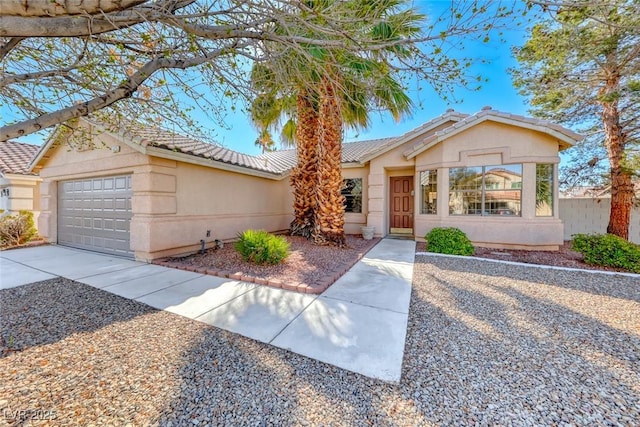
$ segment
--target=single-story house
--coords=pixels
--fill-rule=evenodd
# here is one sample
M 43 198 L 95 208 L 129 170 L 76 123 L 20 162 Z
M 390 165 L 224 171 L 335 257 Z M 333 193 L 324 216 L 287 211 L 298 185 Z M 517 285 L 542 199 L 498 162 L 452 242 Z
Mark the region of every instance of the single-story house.
M 155 128 L 145 128 L 123 131 L 80 118 L 71 145 L 67 143 L 69 132 L 57 130 L 31 162 L 31 169 L 42 177 L 41 196 L 40 234 L 52 242 L 147 260 L 198 251 L 203 241 L 209 247 L 215 239 L 234 239 L 241 230 L 259 228 L 274 232 L 287 229 L 292 217 L 292 195 L 288 176 L 296 161 L 296 150 L 283 150 L 252 156 Z M 448 110 L 442 115 L 399 137 L 344 143 L 342 161 L 346 215 L 345 233 L 359 235 L 362 226 L 374 227 L 376 236 L 402 235 L 421 240 L 431 228 L 454 226 L 464 230 L 474 243 L 494 247 L 555 249 L 562 244 L 563 225 L 558 215 L 558 152 L 573 145 L 581 136 L 563 127 L 541 120 L 499 112 L 486 107 L 481 112 L 471 115 Z
M 3 214 L 16 214 L 22 210 L 33 211 L 36 222 L 39 214 L 39 210 L 40 196 L 39 192 L 41 179 L 37 175 L 30 171 L 29 164 L 38 151 L 40 147 L 35 145 L 10 141 L 0 143 L 0 208 Z

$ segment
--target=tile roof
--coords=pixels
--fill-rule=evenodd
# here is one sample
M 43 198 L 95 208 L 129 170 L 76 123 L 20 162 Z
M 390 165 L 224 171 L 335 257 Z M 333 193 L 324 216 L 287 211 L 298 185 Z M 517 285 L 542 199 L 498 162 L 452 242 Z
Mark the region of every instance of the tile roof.
M 421 137 L 420 141 L 404 152 L 404 155 L 413 157 L 418 152 L 431 144 L 446 138 L 451 134 L 471 126 L 488 118 L 492 120 L 520 123 L 527 127 L 561 136 L 567 146 L 581 139 L 581 136 L 561 126 L 542 120 L 500 112 L 485 106 L 479 113 L 470 115 L 450 109 L 441 115 L 398 137 L 394 137 L 343 143 L 342 163 L 363 163 L 416 137 Z M 152 147 L 180 153 L 273 175 L 284 175 L 296 165 L 296 149 L 280 150 L 255 156 L 238 152 L 216 144 L 198 140 L 157 127 L 140 126 L 124 130 L 117 127 L 82 119 L 113 132 L 142 147 Z M 436 128 L 448 122 L 454 123 L 438 132 L 432 132 Z
M 342 163 L 358 163 L 368 155 L 382 150 L 395 140 L 395 138 L 382 138 L 378 139 L 342 143 Z M 297 160 L 295 148 L 287 150 L 279 150 L 262 154 L 259 158 L 264 159 L 277 169 L 286 170 L 292 169 L 295 165 Z
M 128 129 L 125 135 L 132 141 L 144 147 L 156 147 L 243 167 L 275 174 L 284 174 L 295 166 L 297 158 L 295 149 L 279 150 L 262 154 L 258 156 L 247 155 L 215 144 L 197 140 L 161 128 L 145 127 Z M 396 138 L 384 138 L 380 139 L 352 142 L 343 144 L 342 162 L 347 163 L 359 162 L 364 156 L 382 149 Z
M 126 133 L 130 140 L 144 147 L 155 147 L 175 151 L 194 156 L 266 172 L 281 174 L 287 170 L 271 166 L 266 160 L 256 156 L 252 156 L 228 149 L 219 145 L 198 140 L 163 129 L 150 127 L 142 127 L 140 128 L 129 129 Z
M 38 151 L 40 147 L 35 145 L 11 141 L 8 141 L 0 143 L 0 172 L 4 174 L 12 174 L 33 175 L 29 170 L 29 163 Z

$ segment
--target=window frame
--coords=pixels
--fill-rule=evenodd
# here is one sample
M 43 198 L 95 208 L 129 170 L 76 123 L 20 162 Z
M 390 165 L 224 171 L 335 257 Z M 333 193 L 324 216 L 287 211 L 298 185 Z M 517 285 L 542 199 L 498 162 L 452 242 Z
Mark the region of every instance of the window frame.
M 345 213 L 362 214 L 363 210 L 363 178 L 343 178 L 341 192 L 342 196 L 344 196 L 344 203 Z M 359 188 L 359 192 L 354 193 L 350 192 L 348 193 L 344 191 L 347 190 L 347 181 L 359 181 L 359 184 L 354 185 L 354 189 Z M 358 206 L 359 210 L 354 210 L 353 207 Z M 348 209 L 349 203 L 351 203 L 351 210 Z
M 554 189 L 555 183 L 555 165 L 552 163 L 536 163 L 535 188 L 535 217 L 544 218 L 554 217 L 555 213 L 554 205 L 555 203 L 555 193 Z M 548 184 L 548 199 L 544 201 L 549 208 L 551 214 L 539 214 L 539 203 L 541 200 L 539 197 L 540 193 L 539 192 L 540 185 L 543 181 Z M 548 174 L 545 180 L 541 179 L 539 173 L 540 167 L 548 167 Z
M 448 210 L 449 216 L 496 217 L 522 217 L 522 193 L 523 163 L 508 164 L 453 167 L 449 169 L 449 197 Z M 513 187 L 514 182 L 507 188 L 501 188 L 492 182 L 487 183 L 487 172 L 501 168 L 520 176 L 520 186 Z M 508 213 L 513 211 L 512 207 L 507 206 L 502 208 L 498 207 L 487 207 L 493 203 L 500 203 L 498 198 L 498 202 L 487 201 L 488 195 L 506 191 L 518 193 L 517 202 L 517 213 Z M 457 195 L 463 199 L 463 206 L 466 201 L 466 213 L 455 213 L 451 203 L 452 197 Z M 458 186 L 452 174 L 458 174 L 460 173 L 472 177 L 475 173 L 475 177 L 470 181 L 476 184 L 472 186 L 468 184 Z M 468 200 L 472 200 L 475 194 L 474 208 L 470 210 L 471 204 Z M 519 167 L 519 171 L 507 169 L 510 167 Z M 477 213 L 467 213 L 471 210 L 473 210 Z M 490 213 L 490 211 L 495 211 L 498 213 Z M 455 171 L 462 171 L 458 173 Z
M 437 205 L 438 193 L 438 169 L 421 170 L 418 174 L 420 193 L 420 215 L 437 215 L 438 211 Z M 426 187 L 428 193 L 432 193 L 431 188 L 435 189 L 435 197 L 432 204 L 430 204 L 424 200 L 425 193 L 424 191 Z M 422 177 L 424 173 L 429 173 L 427 184 L 425 185 L 422 183 L 423 181 Z

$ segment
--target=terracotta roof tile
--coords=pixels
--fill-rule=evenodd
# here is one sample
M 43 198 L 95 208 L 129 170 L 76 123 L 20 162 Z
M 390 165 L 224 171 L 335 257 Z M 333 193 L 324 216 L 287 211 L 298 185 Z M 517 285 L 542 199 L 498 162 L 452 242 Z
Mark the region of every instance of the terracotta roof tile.
M 29 170 L 29 163 L 38 151 L 40 147 L 35 145 L 10 141 L 0 142 L 0 172 L 4 174 L 8 173 L 13 174 L 34 175 Z
M 189 155 L 278 175 L 283 175 L 296 166 L 296 149 L 281 150 L 270 152 L 257 156 L 248 155 L 211 143 L 201 141 L 163 129 L 155 127 L 139 127 L 123 132 L 117 132 L 144 147 L 150 146 L 178 152 Z M 487 107 L 475 114 L 471 115 L 448 110 L 442 115 L 398 137 L 386 138 L 344 143 L 342 149 L 342 163 L 354 163 L 363 162 L 384 151 L 407 141 L 411 138 L 421 134 L 438 125 L 447 121 L 456 122 L 451 125 L 437 132 L 422 135 L 422 139 L 406 152 L 405 156 L 442 137 L 482 119 L 486 116 L 493 116 L 550 129 L 571 138 L 575 139 L 581 136 L 561 126 L 542 120 L 496 111 Z
M 153 146 L 226 163 L 275 174 L 284 174 L 294 167 L 297 159 L 295 149 L 279 150 L 265 153 L 259 156 L 248 155 L 211 143 L 201 141 L 166 130 L 159 128 L 140 128 L 127 130 L 131 140 L 143 146 Z M 346 163 L 358 162 L 367 155 L 382 149 L 396 139 L 394 138 L 379 139 L 344 143 L 342 161 Z

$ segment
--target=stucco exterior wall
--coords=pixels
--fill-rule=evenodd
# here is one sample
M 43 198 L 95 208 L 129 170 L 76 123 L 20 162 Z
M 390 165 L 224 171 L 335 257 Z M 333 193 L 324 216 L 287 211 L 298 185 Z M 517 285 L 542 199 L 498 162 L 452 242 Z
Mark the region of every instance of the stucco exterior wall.
M 415 158 L 414 184 L 416 195 L 414 199 L 414 234 L 417 240 L 422 240 L 431 229 L 437 227 L 457 227 L 464 231 L 476 245 L 499 248 L 504 247 L 530 249 L 555 249 L 562 244 L 562 222 L 558 214 L 558 193 L 557 182 L 554 187 L 554 216 L 536 217 L 535 191 L 536 181 L 536 163 L 554 163 L 554 173 L 557 178 L 558 152 L 558 140 L 543 133 L 495 122 L 483 122 L 467 130 L 452 136 L 419 154 Z M 516 217 L 499 216 L 449 215 L 449 168 L 467 166 L 491 166 L 522 163 L 521 215 Z M 437 196 L 437 214 L 421 214 L 420 171 L 436 169 L 438 173 Z M 379 182 L 382 186 L 393 173 L 410 171 L 396 168 L 409 166 L 389 152 L 386 160 L 395 159 L 395 163 L 387 164 L 385 178 Z M 420 140 L 416 139 L 396 150 L 403 151 Z M 389 226 L 382 220 L 383 228 Z M 382 190 L 382 194 L 389 192 Z
M 236 239 L 238 233 L 250 228 L 267 230 L 273 232 L 287 230 L 292 218 L 292 197 L 287 179 L 273 180 L 251 176 L 184 163 L 152 158 L 156 161 L 163 160 L 163 166 L 156 165 L 149 171 L 134 176 L 134 217 L 131 225 L 132 233 L 147 235 L 149 239 L 136 241 L 134 249 L 138 258 L 155 258 L 163 256 L 194 252 L 200 249 L 200 240 L 204 240 L 207 247 L 212 246 L 215 239 L 226 241 Z
M 610 214 L 611 202 L 610 196 L 600 198 L 575 198 L 559 199 L 559 211 L 560 217 L 564 223 L 564 240 L 570 240 L 573 234 L 591 234 L 595 233 L 602 234 L 606 232 Z M 629 240 L 640 245 L 640 207 L 632 208 L 629 231 Z
M 109 134 L 96 135 L 94 143 L 73 147 L 63 145 L 50 150 L 39 173 L 42 179 L 41 189 L 42 213 L 39 220 L 40 232 L 50 242 L 57 243 L 57 185 L 59 181 L 122 174 L 132 174 L 132 217 L 130 227 L 130 240 L 136 259 L 148 261 L 159 257 L 191 253 L 200 249 L 200 239 L 205 240 L 207 246 L 212 246 L 215 239 L 225 240 L 234 239 L 240 231 L 250 228 L 258 228 L 273 231 L 286 230 L 292 218 L 292 197 L 287 179 L 274 180 L 236 173 L 143 154 Z
M 37 227 L 40 210 L 40 187 L 41 179 L 37 176 L 14 174 L 8 174 L 0 178 L 0 208 L 7 214 L 15 215 L 22 210 L 31 211 L 34 215 L 34 220 Z

